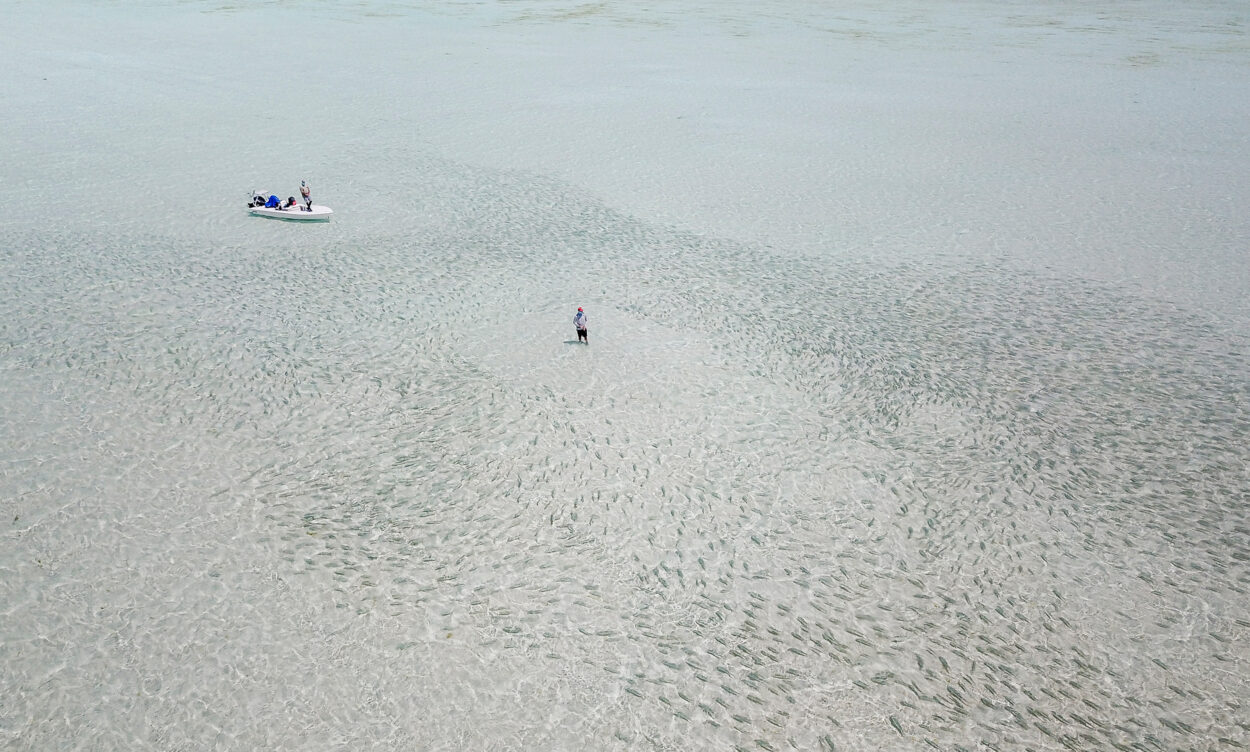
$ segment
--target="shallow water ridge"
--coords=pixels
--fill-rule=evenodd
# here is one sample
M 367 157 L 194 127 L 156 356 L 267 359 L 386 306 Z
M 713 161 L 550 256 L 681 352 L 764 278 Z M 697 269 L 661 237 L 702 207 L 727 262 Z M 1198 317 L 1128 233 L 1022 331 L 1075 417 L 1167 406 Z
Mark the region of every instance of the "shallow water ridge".
M 365 82 L 403 82 L 372 57 L 332 52 L 334 31 L 358 54 L 367 40 L 402 57 L 411 41 L 387 31 L 414 15 L 409 3 L 373 3 L 303 18 L 270 4 L 247 10 L 151 2 L 143 19 L 99 17 L 148 39 L 135 55 L 174 61 L 178 39 L 204 44 L 196 64 L 139 83 L 120 75 L 116 40 L 95 69 L 51 42 L 13 41 L 45 57 L 53 94 L 22 78 L 12 100 L 28 116 L 72 91 L 90 118 L 57 124 L 0 123 L 19 154 L 0 191 L 0 443 L 0 746 L 15 749 L 999 749 L 1243 750 L 1250 742 L 1250 348 L 1236 310 L 1184 304 L 1201 280 L 1173 295 L 1066 264 L 1077 253 L 1131 254 L 1105 226 L 1136 228 L 1172 254 L 1191 241 L 1220 259 L 1245 225 L 1189 224 L 1212 194 L 1211 217 L 1243 198 L 1241 183 L 1196 183 L 1178 214 L 1151 221 L 1152 184 L 1085 205 L 1076 187 L 1005 229 L 975 202 L 920 200 L 925 178 L 888 172 L 921 146 L 851 140 L 884 148 L 874 170 L 841 173 L 865 191 L 836 218 L 796 201 L 820 182 L 803 177 L 780 198 L 742 180 L 698 192 L 653 165 L 665 155 L 639 151 L 635 174 L 584 182 L 595 166 L 629 161 L 558 127 L 515 159 L 490 150 L 522 136 L 503 131 L 473 159 L 415 113 L 460 111 L 466 133 L 492 125 L 454 85 L 498 64 L 496 44 L 528 65 L 579 37 L 588 17 L 675 66 L 705 48 L 667 48 L 666 26 L 708 11 L 631 24 L 630 6 L 453 6 L 439 17 L 456 44 L 457 64 L 424 69 L 438 98 L 387 105 Z M 265 117 L 296 123 L 312 107 L 298 91 L 267 92 L 231 72 L 245 41 L 270 34 L 281 43 L 307 38 L 348 91 L 316 110 L 325 158 L 293 139 L 280 149 L 227 137 Z M 245 216 L 247 192 L 312 162 L 314 198 L 336 208 L 332 222 L 306 226 Z M 692 156 L 657 135 L 656 151 L 723 177 L 730 161 L 808 132 L 713 140 Z M 718 28 L 752 60 L 775 60 L 789 22 L 726 11 Z M 957 38 L 962 11 L 939 12 L 933 32 L 856 43 L 932 51 Z M 1010 169 L 961 162 L 961 181 L 993 191 L 1019 180 Z M 648 212 L 628 184 L 649 177 L 672 213 Z M 577 344 L 570 318 L 579 304 L 591 315 L 590 346 Z M 194 197 L 164 208 L 158 189 L 185 179 Z M 720 125 L 748 133 L 777 125 L 748 112 Z M 1202 172 L 1161 145 L 1166 177 Z M 973 247 L 975 238 L 1038 253 L 1030 259 Z M 922 120 L 905 107 L 883 118 L 905 133 Z M 708 231 L 736 203 L 758 213 Z M 1037 157 L 996 142 L 1012 169 Z M 990 131 L 1020 115 L 986 106 Z M 648 106 L 668 106 L 685 91 L 676 83 Z M 1079 140 L 1057 162 L 1085 165 Z M 1040 195 L 1061 176 L 1047 172 L 1032 187 Z M 859 9 L 870 27 L 890 12 Z

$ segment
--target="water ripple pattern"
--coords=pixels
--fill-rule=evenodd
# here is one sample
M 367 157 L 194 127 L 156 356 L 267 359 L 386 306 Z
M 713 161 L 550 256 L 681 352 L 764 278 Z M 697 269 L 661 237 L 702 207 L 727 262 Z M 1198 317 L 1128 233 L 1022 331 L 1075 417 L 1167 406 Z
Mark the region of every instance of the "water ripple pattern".
M 1096 284 L 1044 278 L 999 264 L 792 258 L 773 250 L 651 226 L 534 176 L 429 163 L 450 186 L 410 235 L 326 229 L 317 237 L 261 228 L 269 243 L 210 244 L 176 235 L 33 233 L 6 242 L 2 301 L 4 518 L 0 739 L 17 748 L 221 748 L 870 749 L 1236 749 L 1250 743 L 1250 615 L 1246 437 L 1250 432 L 1250 361 L 1245 343 L 1180 312 Z M 570 318 L 577 303 L 592 313 L 591 347 L 576 345 Z
M 349 3 L 65 0 L 5 5 L 0 37 L 0 555 L 0 750 L 181 750 L 1243 750 L 1250 746 L 1250 265 L 1247 13 L 1243 2 L 1002 3 L 633 2 L 359 0 Z M 305 177 L 334 219 L 305 225 L 246 216 L 243 203 L 254 188 L 291 196 Z M 578 305 L 590 314 L 590 345 L 579 344 L 571 321 Z

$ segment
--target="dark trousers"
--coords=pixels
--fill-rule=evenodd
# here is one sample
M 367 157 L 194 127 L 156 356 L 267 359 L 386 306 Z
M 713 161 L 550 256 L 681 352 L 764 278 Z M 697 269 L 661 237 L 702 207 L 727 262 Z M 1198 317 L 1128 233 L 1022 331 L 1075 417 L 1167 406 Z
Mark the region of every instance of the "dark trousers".
M 578 329 L 577 333 L 579 341 L 585 341 L 588 345 L 588 331 L 584 329 Z

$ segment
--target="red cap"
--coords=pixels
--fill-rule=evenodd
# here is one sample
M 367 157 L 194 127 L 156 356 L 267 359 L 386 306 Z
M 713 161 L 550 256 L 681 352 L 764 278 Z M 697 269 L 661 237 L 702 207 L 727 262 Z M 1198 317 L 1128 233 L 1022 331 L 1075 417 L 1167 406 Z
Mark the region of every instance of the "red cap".
M 583 310 L 580 306 L 577 310 L 580 312 L 584 311 Z

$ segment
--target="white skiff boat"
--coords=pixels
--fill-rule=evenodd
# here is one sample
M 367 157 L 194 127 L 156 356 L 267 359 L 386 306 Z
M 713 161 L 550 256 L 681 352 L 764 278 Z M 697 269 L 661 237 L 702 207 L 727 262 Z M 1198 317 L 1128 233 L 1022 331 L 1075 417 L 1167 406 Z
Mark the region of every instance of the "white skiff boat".
M 333 213 L 329 207 L 313 204 L 310 211 L 306 210 L 301 204 L 284 209 L 278 208 L 254 207 L 249 209 L 250 213 L 254 215 L 286 220 L 303 221 L 327 221 Z

